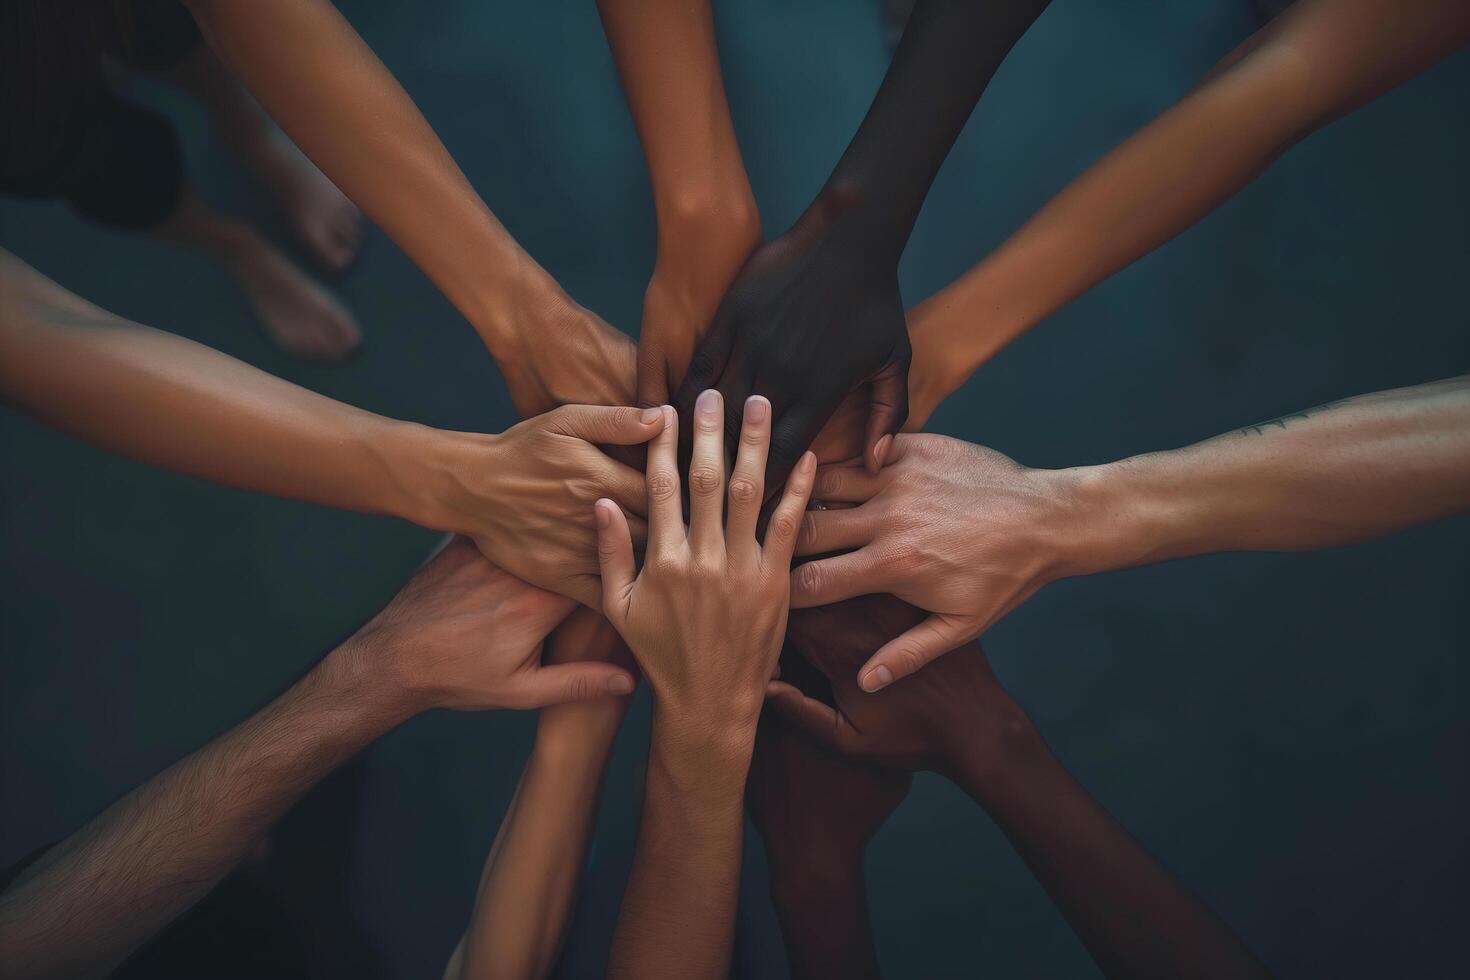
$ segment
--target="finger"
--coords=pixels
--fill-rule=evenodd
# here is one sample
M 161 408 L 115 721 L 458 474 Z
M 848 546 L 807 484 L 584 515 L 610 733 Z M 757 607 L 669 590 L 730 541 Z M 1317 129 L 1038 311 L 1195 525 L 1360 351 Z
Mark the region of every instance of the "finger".
M 648 507 L 648 498 L 646 482 L 644 474 L 633 468 L 599 453 L 596 463 L 598 493 L 613 500 L 631 514 L 643 515 Z
M 858 681 L 863 690 L 873 692 L 917 671 L 927 664 L 977 636 L 980 630 L 978 622 L 972 619 L 940 614 L 934 614 L 880 648 L 859 671 Z
M 836 754 L 845 755 L 849 753 L 854 732 L 843 716 L 833 708 L 815 699 L 806 696 L 797 688 L 783 681 L 769 681 L 766 690 L 766 706 L 780 719 L 824 748 Z
M 815 498 L 822 501 L 861 504 L 873 498 L 885 487 L 893 474 L 882 472 L 873 475 L 857 465 L 845 464 L 821 466 L 817 473 L 813 494 Z M 894 447 L 887 450 L 890 457 L 895 453 Z
M 519 684 L 517 707 L 531 708 L 571 702 L 591 701 L 609 697 L 622 697 L 632 693 L 635 683 L 631 673 L 609 664 L 589 661 L 578 663 L 540 666 L 524 676 Z
M 637 361 L 636 404 L 640 409 L 656 408 L 669 402 L 669 396 L 666 357 L 660 346 L 649 340 L 640 340 Z
M 617 445 L 635 445 L 647 442 L 660 432 L 665 421 L 659 408 L 639 409 L 623 406 L 566 405 L 547 413 L 552 425 L 564 434 L 596 444 Z
M 683 541 L 685 533 L 680 495 L 680 482 L 676 459 L 678 425 L 672 408 L 664 405 L 661 409 L 667 419 L 663 429 L 655 438 L 648 451 L 646 489 L 649 524 L 648 547 L 652 550 L 668 550 Z
M 864 548 L 858 551 L 806 563 L 792 570 L 791 608 L 806 608 L 829 604 L 858 596 L 886 592 L 884 580 L 885 563 L 877 559 L 874 549 Z
M 900 362 L 888 365 L 870 383 L 870 409 L 864 443 L 865 462 L 869 473 L 876 474 L 884 464 L 895 434 L 900 431 L 908 416 L 908 356 Z
M 595 521 L 597 526 L 598 552 L 602 586 L 602 606 L 606 615 L 615 623 L 623 622 L 636 576 L 632 539 L 626 518 L 620 507 L 604 497 L 595 503 Z
M 772 411 L 770 403 L 764 396 L 752 396 L 745 401 L 736 462 L 728 489 L 727 540 L 745 545 L 754 543 L 757 524 L 764 495 L 764 476 L 768 451 Z
M 869 544 L 876 536 L 875 516 L 870 508 L 857 507 L 837 510 L 808 510 L 803 516 L 795 552 L 799 556 L 821 555 L 859 548 Z
M 723 539 L 722 523 L 724 495 L 724 427 L 722 398 L 718 390 L 708 389 L 697 398 L 693 420 L 694 442 L 689 471 L 690 505 L 689 539 L 692 547 L 699 549 L 722 547 Z
M 800 459 L 787 484 L 781 501 L 773 512 L 767 527 L 762 553 L 764 558 L 776 563 L 782 568 L 789 567 L 803 515 L 811 494 L 816 466 L 814 454 L 807 452 Z

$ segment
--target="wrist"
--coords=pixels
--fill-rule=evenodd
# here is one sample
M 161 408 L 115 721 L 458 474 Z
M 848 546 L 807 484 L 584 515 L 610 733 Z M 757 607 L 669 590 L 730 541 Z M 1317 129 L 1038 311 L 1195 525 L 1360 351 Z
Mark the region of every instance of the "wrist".
M 1044 741 L 1034 725 L 1019 707 L 1008 700 L 1008 706 L 987 714 L 985 727 L 969 739 L 952 757 L 949 771 L 943 774 L 974 799 L 983 804 L 995 794 L 1015 785 L 1024 785 L 1027 774 L 1049 755 Z
M 396 514 L 420 526 L 440 531 L 473 535 L 477 526 L 473 516 L 475 510 L 490 506 L 485 499 L 467 500 L 465 475 L 469 473 L 492 474 L 496 471 L 495 456 L 500 437 L 494 434 L 466 433 L 419 426 L 415 431 L 403 434 L 408 446 L 400 457 L 409 462 L 395 476 L 403 488 L 401 509 Z
M 1088 574 L 1136 566 L 1192 553 L 1200 549 L 1190 547 L 1191 529 L 1200 523 L 1194 512 L 1199 507 L 1178 488 L 1164 485 L 1161 462 L 1165 454 L 1152 454 L 1104 464 L 1056 471 L 1059 479 L 1069 485 L 1074 536 L 1069 551 L 1070 574 Z
M 315 703 L 323 704 L 342 717 L 347 728 L 360 733 L 367 742 L 378 738 L 423 710 L 383 649 L 359 632 L 332 650 L 301 682 L 301 692 Z
M 473 281 L 463 302 L 456 304 L 471 322 L 493 358 L 502 369 L 517 364 L 526 345 L 536 342 L 539 332 L 535 327 L 561 306 L 571 302 L 556 281 L 533 259 L 516 245 L 508 243 L 501 258 L 483 263 L 484 272 Z
M 675 186 L 660 189 L 655 200 L 659 252 L 664 255 L 677 255 L 686 250 L 707 251 L 713 243 L 747 255 L 760 242 L 761 228 L 757 205 L 743 171 L 729 177 L 686 180 Z
M 708 800 L 732 798 L 738 801 L 742 796 L 754 747 L 755 723 L 727 725 L 712 717 L 693 717 L 671 713 L 655 701 L 649 759 L 650 779 L 656 773 L 676 788 L 682 796 Z

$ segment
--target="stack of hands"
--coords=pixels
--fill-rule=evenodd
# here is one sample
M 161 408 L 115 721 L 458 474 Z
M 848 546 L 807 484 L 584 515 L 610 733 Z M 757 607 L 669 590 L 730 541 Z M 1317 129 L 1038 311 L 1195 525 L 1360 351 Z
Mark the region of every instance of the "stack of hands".
M 988 356 L 1084 289 L 1188 226 L 1307 131 L 1439 59 L 1470 36 L 1462 6 L 1427 0 L 1417 21 L 1372 0 L 1302 3 L 1223 62 L 1222 71 L 1076 181 L 966 277 L 904 314 L 896 266 L 930 183 L 991 75 L 1046 2 L 920 2 L 869 114 L 813 204 L 788 232 L 765 243 L 724 100 L 709 11 L 696 4 L 661 4 L 656 18 L 614 0 L 599 4 L 649 164 L 660 237 L 638 345 L 574 302 L 501 228 L 402 91 L 326 0 L 189 3 L 209 43 L 316 164 L 423 268 L 482 336 L 525 420 L 500 434 L 448 432 L 362 412 L 273 378 L 199 345 L 124 322 L 0 254 L 0 385 L 8 402 L 115 451 L 237 487 L 408 519 L 453 537 L 378 615 L 267 709 L 135 791 L 25 871 L 0 898 L 0 953 L 15 976 L 104 972 L 205 893 L 309 786 L 373 740 L 425 709 L 541 709 L 534 750 L 485 866 L 472 919 L 447 975 L 531 977 L 552 969 L 567 924 L 612 741 L 640 676 L 653 694 L 653 729 L 638 850 L 610 953 L 615 976 L 722 976 L 728 968 L 745 809 L 765 838 L 791 963 L 800 977 L 877 975 L 862 876 L 863 850 L 924 770 L 955 782 L 1000 825 L 1108 975 L 1242 977 L 1265 971 L 1225 926 L 1147 854 L 1068 776 L 992 672 L 976 637 L 1052 580 L 1224 549 L 1318 548 L 1388 532 L 1470 507 L 1470 382 L 1460 379 L 1346 399 L 1167 452 L 1068 470 L 1032 470 L 990 449 L 915 430 Z M 181 851 L 169 828 L 205 828 Z M 1245 131 L 1212 155 L 1214 133 Z

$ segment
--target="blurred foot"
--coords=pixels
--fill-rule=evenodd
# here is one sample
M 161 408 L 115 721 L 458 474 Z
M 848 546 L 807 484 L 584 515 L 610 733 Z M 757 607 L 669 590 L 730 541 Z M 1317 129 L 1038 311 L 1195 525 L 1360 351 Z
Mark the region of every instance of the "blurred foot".
M 350 265 L 358 253 L 363 219 L 360 210 L 282 133 L 272 127 L 257 137 L 257 145 L 245 157 L 274 196 L 304 247 L 323 268 L 332 272 L 340 272 Z
M 362 340 L 361 332 L 352 314 L 321 286 L 310 279 L 287 258 L 251 231 L 232 252 L 226 264 L 231 275 L 244 290 L 268 337 L 282 351 L 296 357 L 319 362 L 337 362 L 345 359 L 357 350 Z

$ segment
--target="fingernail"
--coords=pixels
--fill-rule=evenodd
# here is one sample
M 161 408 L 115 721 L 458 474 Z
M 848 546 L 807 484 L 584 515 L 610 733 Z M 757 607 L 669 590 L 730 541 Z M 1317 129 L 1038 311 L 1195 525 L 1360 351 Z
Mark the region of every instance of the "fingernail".
M 882 437 L 876 445 L 874 455 L 877 466 L 881 467 L 884 463 L 893 439 L 891 434 Z
M 706 389 L 699 396 L 696 403 L 696 410 L 704 415 L 720 411 L 721 396 L 717 389 Z
M 765 421 L 769 414 L 770 403 L 762 396 L 756 395 L 747 399 L 745 406 L 745 421 L 753 423 L 760 423 Z
M 605 501 L 599 500 L 594 506 L 596 524 L 600 528 L 605 528 L 609 526 L 610 522 L 610 515 Z
M 634 687 L 632 679 L 626 676 L 616 676 L 609 681 L 608 686 L 609 692 L 616 695 L 625 695 L 631 693 Z
M 802 456 L 799 464 L 803 474 L 807 474 L 813 471 L 816 465 L 816 458 L 814 452 L 808 451 Z
M 880 690 L 893 682 L 893 677 L 890 670 L 885 666 L 879 666 L 865 674 L 861 681 L 862 688 L 869 693 L 875 692 Z
M 639 417 L 641 422 L 645 424 L 651 424 L 663 418 L 663 411 L 660 407 L 645 408 L 641 411 Z
M 677 416 L 673 407 L 669 405 L 664 405 L 659 409 L 663 416 L 666 429 L 676 426 L 677 422 Z

